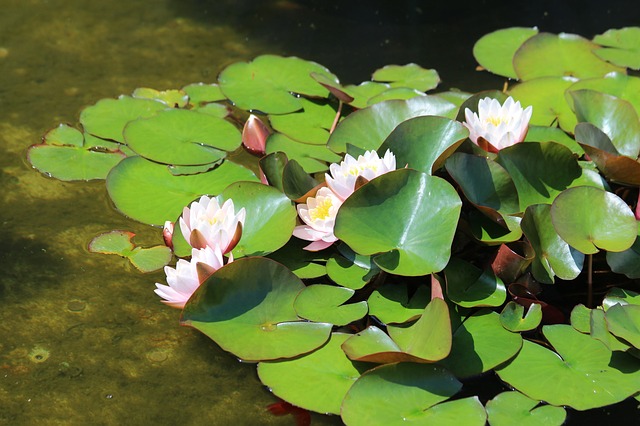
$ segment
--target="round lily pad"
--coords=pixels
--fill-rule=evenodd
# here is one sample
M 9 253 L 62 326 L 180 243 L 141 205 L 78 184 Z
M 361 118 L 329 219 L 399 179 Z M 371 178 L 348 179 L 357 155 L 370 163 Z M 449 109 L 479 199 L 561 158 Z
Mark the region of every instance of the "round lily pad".
M 485 35 L 478 40 L 473 47 L 473 54 L 475 58 L 481 66 L 490 72 L 510 78 L 517 79 L 518 77 L 513 66 L 513 56 L 521 45 L 527 40 L 538 33 L 538 28 L 512 27 L 511 28 L 501 29 Z
M 297 296 L 294 307 L 300 317 L 316 322 L 325 322 L 340 326 L 346 325 L 365 316 L 368 310 L 367 303 L 364 301 L 348 304 L 345 303 L 352 297 L 355 292 L 354 290 L 343 287 L 319 284 L 315 284 L 307 287 Z
M 300 142 L 316 145 L 325 145 L 329 137 L 329 131 L 336 117 L 336 111 L 331 105 L 324 103 L 318 103 L 302 98 L 300 100 L 303 110 L 290 113 L 277 115 L 273 114 L 269 116 L 269 120 L 274 130 L 287 135 L 290 138 Z
M 414 63 L 404 65 L 388 65 L 375 71 L 372 76 L 373 81 L 388 83 L 393 88 L 408 88 L 415 89 L 421 92 L 425 92 L 435 88 L 439 84 L 440 79 L 436 70 L 430 69 L 425 69 Z
M 185 306 L 181 319 L 182 324 L 194 327 L 209 337 L 225 350 L 244 360 L 253 361 L 289 358 L 312 351 L 325 343 L 329 338 L 332 325 L 327 323 L 316 323 L 299 320 L 293 307 L 294 301 L 298 294 L 306 286 L 295 275 L 282 265 L 270 259 L 258 257 L 250 257 L 236 260 L 215 272 L 197 289 Z
M 532 399 L 518 392 L 511 391 L 509 392 L 503 392 L 487 402 L 486 407 L 489 423 L 493 426 L 509 426 L 516 424 L 523 426 L 560 426 L 564 423 L 566 416 L 566 412 L 563 408 L 550 405 L 540 405 L 540 402 Z
M 233 125 L 223 119 L 189 110 L 170 109 L 160 112 L 152 117 L 132 121 L 125 127 L 124 138 L 129 147 L 138 154 L 150 160 L 161 163 L 177 165 L 200 165 L 213 163 L 226 156 L 226 151 L 233 151 L 241 145 L 241 135 L 239 130 Z

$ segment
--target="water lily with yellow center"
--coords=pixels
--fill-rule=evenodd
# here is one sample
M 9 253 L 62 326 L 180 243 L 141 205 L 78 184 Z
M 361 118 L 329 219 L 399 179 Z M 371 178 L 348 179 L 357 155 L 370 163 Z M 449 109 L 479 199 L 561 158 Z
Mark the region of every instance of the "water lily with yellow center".
M 232 199 L 227 200 L 220 206 L 217 199 L 206 196 L 202 196 L 199 200 L 192 203 L 189 207 L 185 207 L 179 221 L 180 228 L 184 237 L 193 248 L 216 247 L 220 247 L 223 253 L 228 253 L 235 247 L 241 236 L 246 214 L 244 207 L 236 213 Z
M 359 177 L 366 182 L 388 172 L 396 169 L 396 160 L 395 156 L 391 151 L 387 150 L 383 158 L 380 158 L 376 152 L 372 150 L 367 152 L 363 155 L 358 156 L 357 160 L 348 153 L 340 164 L 335 163 L 331 164 L 329 168 L 330 174 L 325 174 L 325 180 L 329 188 L 343 201 L 356 190 L 356 184 Z
M 296 227 L 293 232 L 293 235 L 303 240 L 312 241 L 312 243 L 305 247 L 304 250 L 315 251 L 324 249 L 328 247 L 338 240 L 335 236 L 333 232 L 336 216 L 342 202 L 331 189 L 324 187 L 318 190 L 315 197 L 309 197 L 306 204 L 299 204 L 297 207 L 298 213 L 304 224 Z
M 166 276 L 167 285 L 156 283 L 156 288 L 154 292 L 163 299 L 162 302 L 172 307 L 182 309 L 191 296 L 200 285 L 203 282 L 214 272 L 224 265 L 224 258 L 221 249 L 217 247 L 206 247 L 202 249 L 193 249 L 191 262 L 180 258 L 177 262 L 175 268 L 167 266 L 164 268 Z
M 527 133 L 529 123 L 532 113 L 532 106 L 523 109 L 519 101 L 515 102 L 512 97 L 508 97 L 502 106 L 498 100 L 487 97 L 478 102 L 478 113 L 473 113 L 469 108 L 465 109 L 466 122 L 464 124 L 470 131 L 469 139 L 488 152 L 497 152 L 502 149 L 523 141 Z

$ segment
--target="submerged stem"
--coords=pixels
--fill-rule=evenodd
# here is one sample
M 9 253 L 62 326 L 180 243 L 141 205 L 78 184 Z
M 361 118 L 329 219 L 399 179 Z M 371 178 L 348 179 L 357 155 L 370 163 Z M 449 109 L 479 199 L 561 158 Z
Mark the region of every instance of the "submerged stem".
M 593 298 L 593 258 L 592 254 L 589 254 L 587 260 L 587 284 L 588 286 L 587 305 L 588 308 L 592 308 Z

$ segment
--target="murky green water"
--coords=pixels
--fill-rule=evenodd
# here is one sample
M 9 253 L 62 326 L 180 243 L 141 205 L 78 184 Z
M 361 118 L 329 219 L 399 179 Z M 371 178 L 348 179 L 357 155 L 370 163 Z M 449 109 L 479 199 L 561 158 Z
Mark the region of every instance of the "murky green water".
M 115 425 L 172 424 L 195 425 L 293 424 L 293 418 L 268 415 L 264 407 L 277 400 L 258 382 L 254 366 L 241 364 L 195 330 L 177 326 L 179 312 L 162 305 L 153 291 L 155 282 L 165 280 L 162 272 L 144 275 L 132 269 L 123 258 L 88 253 L 86 247 L 91 238 L 104 231 L 123 229 L 135 232 L 140 243 L 159 244 L 160 232 L 128 220 L 110 207 L 103 182 L 64 183 L 44 177 L 32 170 L 24 160 L 26 149 L 59 122 L 76 123 L 80 109 L 105 97 L 114 97 L 142 86 L 160 89 L 178 88 L 191 82 L 212 82 L 224 65 L 265 53 L 296 55 L 322 63 L 351 84 L 366 80 L 374 69 L 385 64 L 414 62 L 440 70 L 444 88 L 459 86 L 469 90 L 499 86 L 488 74 L 475 76 L 471 49 L 474 40 L 490 30 L 518 24 L 502 22 L 489 29 L 469 25 L 469 18 L 454 20 L 441 10 L 432 18 L 421 2 L 406 2 L 402 13 L 387 14 L 388 10 L 349 5 L 316 7 L 323 2 L 156 0 L 0 0 L 0 370 L 0 424 L 21 425 Z M 312 424 L 340 424 L 340 419 L 315 416 Z M 464 43 L 449 42 L 464 30 L 468 33 Z

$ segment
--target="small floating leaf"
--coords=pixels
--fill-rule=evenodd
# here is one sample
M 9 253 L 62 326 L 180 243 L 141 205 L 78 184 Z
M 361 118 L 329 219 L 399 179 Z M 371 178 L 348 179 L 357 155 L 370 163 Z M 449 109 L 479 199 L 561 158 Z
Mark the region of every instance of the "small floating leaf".
M 347 288 L 329 285 L 317 284 L 306 287 L 298 296 L 294 304 L 296 311 L 300 317 L 316 322 L 325 322 L 340 326 L 346 325 L 363 317 L 368 312 L 367 303 L 364 301 L 349 304 L 345 304 L 353 295 L 355 291 Z
M 112 231 L 97 236 L 91 241 L 88 248 L 90 252 L 108 254 L 115 254 L 129 259 L 132 265 L 142 272 L 151 272 L 160 269 L 169 263 L 172 257 L 171 250 L 165 246 L 156 246 L 148 248 L 137 247 L 132 241 L 135 234 L 131 232 L 123 231 Z
M 375 71 L 372 76 L 373 81 L 388 83 L 393 88 L 411 88 L 423 92 L 433 89 L 439 84 L 440 79 L 436 70 L 430 69 L 425 69 L 414 63 L 401 66 L 399 65 L 388 65 Z
M 536 328 L 540 323 L 542 319 L 542 314 L 541 305 L 537 303 L 532 303 L 525 314 L 523 306 L 512 301 L 509 301 L 500 314 L 500 323 L 508 330 L 514 332 L 528 331 Z
M 596 35 L 593 40 L 596 43 L 606 47 L 597 49 L 594 52 L 597 56 L 614 64 L 619 66 L 626 67 L 636 70 L 640 69 L 640 27 L 626 27 L 619 29 L 611 29 L 600 35 Z
M 564 422 L 567 414 L 564 408 L 550 405 L 541 405 L 539 401 L 534 400 L 516 391 L 510 391 L 501 393 L 486 403 L 486 409 L 488 416 L 488 421 L 491 426 L 510 426 L 516 424 L 520 426 L 561 426 Z
M 481 66 L 492 73 L 514 79 L 518 78 L 515 70 L 513 66 L 513 57 L 520 46 L 527 40 L 538 33 L 537 27 L 530 28 L 522 27 L 510 27 L 512 28 L 501 29 L 485 35 L 478 40 L 473 47 L 473 54 L 475 58 Z

